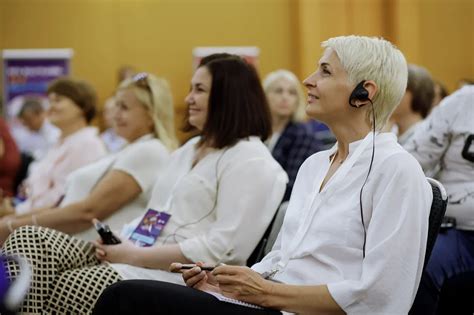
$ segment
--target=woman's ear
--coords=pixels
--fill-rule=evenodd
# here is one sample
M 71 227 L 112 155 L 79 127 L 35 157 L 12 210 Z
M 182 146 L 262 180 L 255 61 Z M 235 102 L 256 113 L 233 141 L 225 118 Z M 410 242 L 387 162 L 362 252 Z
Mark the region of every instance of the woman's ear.
M 368 98 L 372 101 L 376 95 L 378 88 L 377 84 L 372 80 L 368 80 L 364 82 L 364 87 L 368 92 Z

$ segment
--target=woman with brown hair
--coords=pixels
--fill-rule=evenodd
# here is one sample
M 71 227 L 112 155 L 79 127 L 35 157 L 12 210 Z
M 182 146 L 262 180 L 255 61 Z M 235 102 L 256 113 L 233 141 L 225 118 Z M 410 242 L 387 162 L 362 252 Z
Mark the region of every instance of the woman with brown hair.
M 96 113 L 96 94 L 93 88 L 86 82 L 66 77 L 55 80 L 48 86 L 47 93 L 50 105 L 48 116 L 49 121 L 61 130 L 61 135 L 57 144 L 39 161 L 30 165 L 28 178 L 24 182 L 24 190 L 26 194 L 26 200 L 15 207 L 15 212 L 20 214 L 43 208 L 49 208 L 58 205 L 64 195 L 66 179 L 71 172 L 79 168 L 97 160 L 106 155 L 106 150 L 98 134 L 97 128 L 89 126 Z M 86 147 L 88 154 L 83 154 Z

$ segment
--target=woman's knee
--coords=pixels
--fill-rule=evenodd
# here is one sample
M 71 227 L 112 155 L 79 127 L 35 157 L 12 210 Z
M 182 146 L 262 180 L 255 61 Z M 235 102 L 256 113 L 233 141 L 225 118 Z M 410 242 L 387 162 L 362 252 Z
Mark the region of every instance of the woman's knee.
M 34 242 L 35 240 L 39 239 L 39 237 L 42 227 L 34 226 L 21 226 L 13 231 L 9 236 L 5 242 L 3 246 L 4 250 L 8 251 L 10 246 L 8 245 L 11 244 L 15 244 L 15 246 L 14 247 L 15 249 L 22 248 L 17 245 L 16 244 L 21 243 L 23 243 L 23 240 L 27 239 Z

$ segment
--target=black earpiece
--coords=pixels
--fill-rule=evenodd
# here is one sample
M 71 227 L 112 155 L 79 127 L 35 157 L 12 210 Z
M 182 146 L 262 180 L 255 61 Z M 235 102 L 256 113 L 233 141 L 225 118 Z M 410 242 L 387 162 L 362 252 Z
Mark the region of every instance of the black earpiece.
M 367 81 L 363 80 L 358 84 L 357 85 L 352 92 L 349 98 L 349 102 L 350 106 L 358 108 L 364 106 L 366 103 L 359 105 L 358 105 L 354 102 L 359 101 L 367 101 L 372 102 L 369 98 L 369 92 L 365 89 L 364 84 Z

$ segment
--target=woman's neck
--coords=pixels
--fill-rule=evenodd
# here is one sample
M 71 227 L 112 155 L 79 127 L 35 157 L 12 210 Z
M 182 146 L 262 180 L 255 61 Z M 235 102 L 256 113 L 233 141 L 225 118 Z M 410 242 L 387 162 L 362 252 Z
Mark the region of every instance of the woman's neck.
M 153 137 L 153 130 L 148 130 L 150 131 L 142 132 L 141 133 L 128 137 L 124 137 L 125 139 L 128 143 L 132 143 L 143 137 L 147 135 L 152 135 Z
M 331 130 L 334 134 L 337 140 L 338 149 L 337 150 L 337 159 L 341 162 L 345 160 L 349 154 L 349 144 L 355 141 L 361 140 L 367 136 L 371 129 L 368 125 L 364 124 L 340 124 L 342 125 L 332 127 Z
M 216 149 L 210 146 L 205 141 L 204 143 L 196 147 L 195 154 L 192 164 L 192 168 L 193 167 L 197 164 L 207 155 L 211 152 L 215 151 Z
M 78 121 L 68 124 L 64 126 L 58 126 L 58 127 L 61 131 L 61 139 L 63 140 L 67 137 L 81 129 L 87 127 L 87 124 L 85 120 L 78 120 Z

